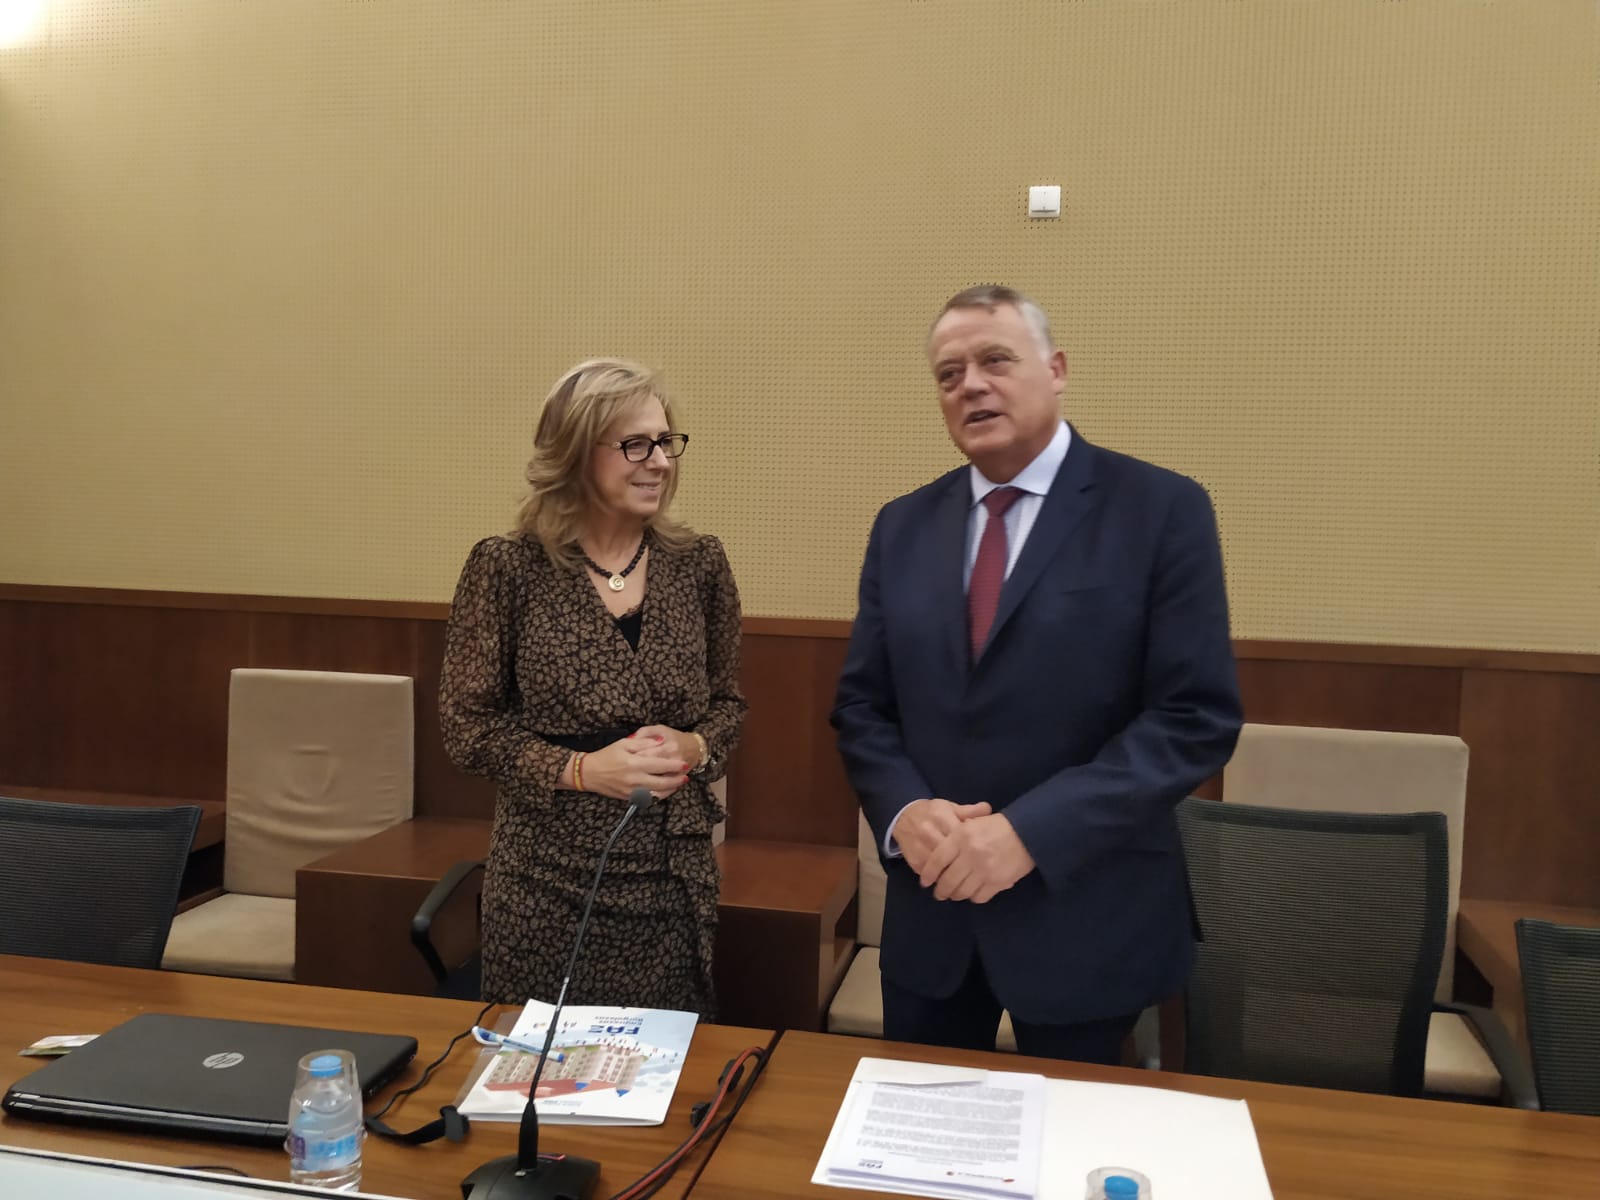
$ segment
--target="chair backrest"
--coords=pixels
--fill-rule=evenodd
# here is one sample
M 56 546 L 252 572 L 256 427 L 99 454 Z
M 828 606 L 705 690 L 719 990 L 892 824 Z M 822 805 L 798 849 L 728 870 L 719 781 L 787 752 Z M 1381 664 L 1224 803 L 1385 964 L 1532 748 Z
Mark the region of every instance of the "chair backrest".
M 159 968 L 168 937 L 183 873 L 202 812 L 198 806 L 120 807 L 0 798 L 0 952 L 151 969 Z
M 401 676 L 311 671 L 236 669 L 231 673 L 228 728 L 226 839 L 224 887 L 227 892 L 282 898 L 294 897 L 296 869 L 316 858 L 410 818 L 413 810 L 414 726 L 412 678 Z
M 1600 1117 L 1600 928 L 1585 928 L 1525 918 L 1515 923 L 1532 1062 L 1541 1107 L 1547 1110 Z
M 433 887 L 411 920 L 411 939 L 434 978 L 435 994 L 445 998 L 480 1000 L 481 996 L 481 895 L 485 864 L 481 859 L 456 862 Z
M 858 819 L 858 849 L 857 942 L 862 945 L 881 946 L 887 878 L 872 831 L 863 813 Z
M 1467 744 L 1456 736 L 1380 731 L 1318 728 L 1247 723 L 1243 726 L 1235 753 L 1224 771 L 1223 800 L 1267 807 L 1319 811 L 1387 813 L 1440 812 L 1447 818 L 1449 877 L 1445 950 L 1434 994 L 1438 1001 L 1452 1000 L 1455 951 L 1469 754 Z
M 1186 998 L 1186 1071 L 1215 1076 L 1403 1095 L 1420 1095 L 1433 988 L 1443 947 L 1447 878 L 1446 827 L 1441 813 L 1365 814 L 1299 812 L 1190 798 L 1179 805 L 1178 818 L 1200 926 L 1204 935 Z

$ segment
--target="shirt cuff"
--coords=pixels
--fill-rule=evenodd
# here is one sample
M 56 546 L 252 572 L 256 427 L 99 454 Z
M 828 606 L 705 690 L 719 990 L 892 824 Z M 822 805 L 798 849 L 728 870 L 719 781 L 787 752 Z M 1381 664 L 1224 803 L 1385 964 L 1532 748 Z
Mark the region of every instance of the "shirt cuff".
M 897 859 L 903 857 L 894 836 L 894 829 L 900 818 L 909 807 L 917 801 L 912 801 L 900 809 L 890 823 L 883 844 L 883 851 L 886 858 Z

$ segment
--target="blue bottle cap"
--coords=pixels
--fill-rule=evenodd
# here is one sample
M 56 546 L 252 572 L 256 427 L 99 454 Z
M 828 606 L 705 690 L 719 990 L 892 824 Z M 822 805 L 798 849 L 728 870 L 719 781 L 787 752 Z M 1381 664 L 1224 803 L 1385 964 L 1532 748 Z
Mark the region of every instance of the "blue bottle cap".
M 313 1058 L 308 1065 L 308 1070 L 311 1077 L 316 1078 L 325 1078 L 339 1075 L 342 1071 L 342 1061 L 337 1055 L 325 1054 Z
M 1136 1180 L 1124 1175 L 1113 1175 L 1107 1177 L 1103 1182 L 1103 1189 L 1106 1200 L 1138 1200 L 1140 1193 L 1140 1185 Z

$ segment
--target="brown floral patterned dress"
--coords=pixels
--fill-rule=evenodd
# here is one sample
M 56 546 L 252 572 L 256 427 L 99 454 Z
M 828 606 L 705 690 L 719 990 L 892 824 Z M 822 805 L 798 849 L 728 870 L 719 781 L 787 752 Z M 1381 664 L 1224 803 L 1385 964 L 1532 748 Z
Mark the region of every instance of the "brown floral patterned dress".
M 570 1004 L 624 1004 L 714 1013 L 711 967 L 720 879 L 709 834 L 721 813 L 707 786 L 720 775 L 737 739 L 746 705 L 739 689 L 740 608 L 736 586 L 720 542 L 706 535 L 679 552 L 652 542 L 637 649 L 633 649 L 587 577 L 555 566 L 536 539 L 517 536 L 487 538 L 473 548 L 458 584 L 448 629 L 439 699 L 445 747 L 459 768 L 495 779 L 498 795 L 483 893 L 483 998 L 519 1004 L 531 998 L 554 1002 L 600 852 L 625 811 L 626 801 L 556 787 L 571 750 L 556 741 L 613 740 L 649 723 L 702 734 L 711 754 L 709 765 L 651 812 L 635 818 L 614 845 L 567 998 Z

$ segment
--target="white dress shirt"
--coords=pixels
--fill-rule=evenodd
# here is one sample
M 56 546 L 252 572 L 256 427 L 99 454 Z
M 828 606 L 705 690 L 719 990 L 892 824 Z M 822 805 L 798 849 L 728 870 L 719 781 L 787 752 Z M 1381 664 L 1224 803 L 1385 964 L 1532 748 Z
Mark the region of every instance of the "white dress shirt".
M 972 499 L 968 517 L 963 577 L 964 590 L 968 586 L 982 535 L 989 518 L 988 509 L 981 503 L 990 492 L 1001 486 L 1015 487 L 1024 493 L 1011 504 L 1004 516 L 1008 545 L 1005 578 L 1009 577 L 1052 483 L 1068 452 L 1071 440 L 1071 427 L 1062 421 L 1050 443 L 1008 484 L 997 484 L 990 480 L 974 465 L 968 467 Z

